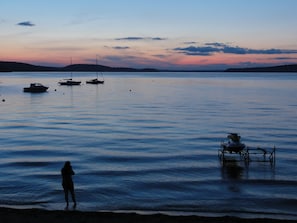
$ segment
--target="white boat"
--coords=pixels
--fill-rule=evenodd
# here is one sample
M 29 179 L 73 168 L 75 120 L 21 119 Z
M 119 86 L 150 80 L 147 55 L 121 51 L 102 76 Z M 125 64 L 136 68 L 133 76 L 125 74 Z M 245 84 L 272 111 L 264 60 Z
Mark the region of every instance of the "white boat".
M 46 92 L 49 87 L 43 85 L 39 83 L 31 83 L 29 87 L 25 87 L 23 90 L 24 92 L 35 93 L 39 93 Z

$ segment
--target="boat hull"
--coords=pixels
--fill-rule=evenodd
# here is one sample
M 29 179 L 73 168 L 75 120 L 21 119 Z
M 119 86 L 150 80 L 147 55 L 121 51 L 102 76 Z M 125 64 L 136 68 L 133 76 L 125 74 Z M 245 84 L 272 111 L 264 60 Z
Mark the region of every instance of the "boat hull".
M 104 81 L 102 80 L 95 79 L 93 80 L 86 81 L 87 84 L 104 84 Z
M 63 81 L 59 82 L 60 85 L 64 85 L 68 86 L 79 85 L 81 84 L 81 81 Z
M 47 91 L 48 87 L 44 86 L 40 84 L 31 84 L 30 87 L 26 87 L 22 90 L 25 92 L 30 93 L 42 93 Z

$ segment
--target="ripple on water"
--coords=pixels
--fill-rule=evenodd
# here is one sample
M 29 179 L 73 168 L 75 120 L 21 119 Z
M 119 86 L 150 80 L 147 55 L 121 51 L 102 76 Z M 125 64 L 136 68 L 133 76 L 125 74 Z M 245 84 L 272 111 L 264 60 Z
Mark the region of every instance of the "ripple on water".
M 275 74 L 266 74 L 265 77 L 258 74 L 249 75 L 216 73 L 214 74 L 184 73 L 182 78 L 176 78 L 174 74 L 166 73 L 167 77 L 161 77 L 159 73 L 144 76 L 109 74 L 104 85 L 93 88 L 85 85 L 71 88 L 57 86 L 57 74 L 43 74 L 42 78 L 54 90 L 42 95 L 23 94 L 21 90 L 25 81 L 37 79 L 38 74 L 26 74 L 27 78 L 22 74 L 7 75 L 1 74 L 1 94 L 6 95 L 7 99 L 0 111 L 1 122 L 0 131 L 0 205 L 39 207 L 53 209 L 59 209 L 64 207 L 60 170 L 66 160 L 70 160 L 76 173 L 74 178 L 79 206 L 84 210 L 139 210 L 144 211 L 189 212 L 197 214 L 245 216 L 278 216 L 297 219 L 296 200 L 296 139 L 296 100 L 292 95 L 296 90 L 296 77 L 283 75 L 276 78 Z M 273 166 L 263 163 L 253 163 L 235 162 L 229 165 L 224 165 L 218 161 L 217 153 L 220 143 L 229 132 L 239 132 L 247 146 L 276 147 L 276 162 Z M 93 74 L 81 73 L 77 76 L 82 79 L 90 79 Z

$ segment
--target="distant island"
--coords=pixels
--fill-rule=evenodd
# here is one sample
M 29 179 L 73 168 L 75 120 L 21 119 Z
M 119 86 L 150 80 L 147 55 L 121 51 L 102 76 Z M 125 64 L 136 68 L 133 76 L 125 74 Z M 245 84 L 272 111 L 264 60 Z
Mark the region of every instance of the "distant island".
M 111 67 L 99 65 L 83 64 L 75 64 L 63 67 L 57 67 L 39 66 L 18 62 L 10 62 L 0 61 L 0 72 L 66 72 L 70 71 L 77 72 L 88 72 L 92 71 L 103 72 L 156 72 L 159 70 L 155 69 L 149 69 L 151 68 L 143 69 L 128 68 L 116 67 Z
M 293 64 L 289 65 L 274 66 L 268 67 L 263 67 L 245 68 L 231 68 L 224 71 L 227 72 L 297 72 L 297 64 Z
M 178 70 L 174 69 L 170 70 L 169 69 L 165 70 L 149 68 L 140 69 L 134 68 L 116 67 L 112 67 L 100 65 L 82 64 L 75 64 L 63 67 L 59 67 L 39 66 L 25 63 L 17 62 L 12 62 L 0 61 L 0 72 L 71 72 L 69 71 L 76 72 L 297 72 L 297 64 L 277 66 L 267 67 L 242 68 L 231 68 L 224 70 Z

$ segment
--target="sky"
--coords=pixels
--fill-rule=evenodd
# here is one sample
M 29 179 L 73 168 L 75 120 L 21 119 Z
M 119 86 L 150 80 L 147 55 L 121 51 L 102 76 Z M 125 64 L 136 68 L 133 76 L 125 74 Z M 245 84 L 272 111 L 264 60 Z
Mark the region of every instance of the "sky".
M 15 61 L 29 63 L 37 65 L 60 66 L 69 65 L 71 60 L 73 64 L 84 63 L 95 64 L 97 58 L 98 64 L 115 67 L 153 68 L 164 69 L 224 69 L 230 67 L 244 67 L 267 66 L 297 63 L 297 0 L 291 0 L 46 0 L 0 0 L 0 61 Z

